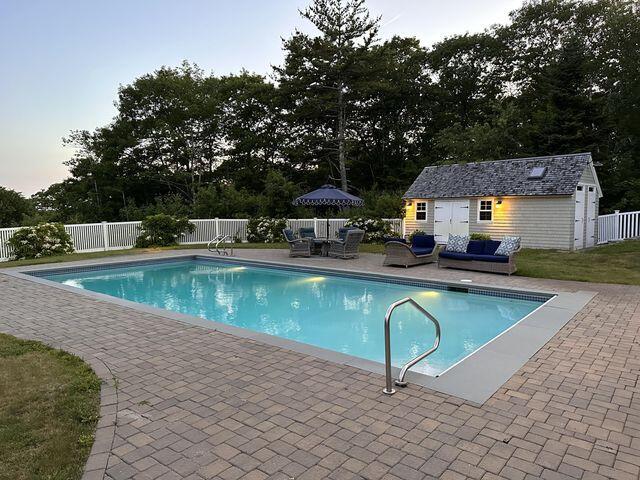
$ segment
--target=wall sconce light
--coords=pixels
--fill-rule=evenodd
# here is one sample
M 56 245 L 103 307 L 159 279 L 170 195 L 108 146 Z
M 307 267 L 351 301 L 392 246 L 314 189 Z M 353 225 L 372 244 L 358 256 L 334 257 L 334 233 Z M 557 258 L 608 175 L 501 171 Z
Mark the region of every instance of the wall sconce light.
M 498 206 L 502 205 L 503 201 L 500 199 L 498 199 L 496 203 L 497 206 L 498 204 Z
M 406 200 L 405 202 L 405 206 L 408 207 L 412 206 L 412 201 L 410 200 Z

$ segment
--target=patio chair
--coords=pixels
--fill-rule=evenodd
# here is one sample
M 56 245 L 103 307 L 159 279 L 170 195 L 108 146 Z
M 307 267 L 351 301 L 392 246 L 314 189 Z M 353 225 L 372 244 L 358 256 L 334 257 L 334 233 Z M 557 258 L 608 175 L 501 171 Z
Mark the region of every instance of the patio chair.
M 402 266 L 406 268 L 410 266 L 432 263 L 436 261 L 438 257 L 438 253 L 441 249 L 441 245 L 437 245 L 428 253 L 416 253 L 408 244 L 398 241 L 390 241 L 385 244 L 385 257 L 383 265 L 388 266 Z
M 300 238 L 308 238 L 315 239 L 316 237 L 315 229 L 312 227 L 301 227 L 298 232 Z
M 338 239 L 344 241 L 346 237 L 347 232 L 351 230 L 357 230 L 357 228 L 353 227 L 342 227 L 338 229 L 338 234 L 337 232 Z
M 358 257 L 358 252 L 359 246 L 363 239 L 365 233 L 363 230 L 351 229 L 345 233 L 345 240 L 331 240 L 328 256 L 345 259 Z
M 283 229 L 282 231 L 285 239 L 289 245 L 290 250 L 289 255 L 291 257 L 311 257 L 311 247 L 312 243 L 309 239 L 299 238 L 295 238 L 293 231 L 290 229 Z

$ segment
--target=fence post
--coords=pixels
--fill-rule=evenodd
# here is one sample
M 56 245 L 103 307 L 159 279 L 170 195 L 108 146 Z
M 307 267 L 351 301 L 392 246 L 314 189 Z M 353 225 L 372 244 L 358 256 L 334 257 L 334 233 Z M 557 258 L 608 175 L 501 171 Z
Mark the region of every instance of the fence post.
M 318 235 L 318 222 L 316 217 L 314 217 L 313 220 L 313 226 L 315 234 Z
M 220 233 L 219 223 L 219 219 L 217 216 L 215 219 L 215 236 L 213 237 L 218 237 Z
M 614 230 L 615 228 L 614 236 L 614 240 L 620 240 L 621 236 L 620 227 L 620 211 L 615 209 L 614 213 L 615 217 L 614 218 Z
M 401 224 L 401 228 L 402 238 L 405 238 L 406 236 L 406 229 L 404 217 L 400 219 Z
M 109 246 L 108 223 L 106 221 L 102 221 L 103 241 L 104 247 L 104 251 L 108 251 L 109 247 Z

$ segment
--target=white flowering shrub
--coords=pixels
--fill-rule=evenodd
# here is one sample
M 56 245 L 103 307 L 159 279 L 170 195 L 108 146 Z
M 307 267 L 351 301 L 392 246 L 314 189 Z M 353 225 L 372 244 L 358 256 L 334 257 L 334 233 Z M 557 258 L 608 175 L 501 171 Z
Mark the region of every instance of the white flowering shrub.
M 196 227 L 187 218 L 181 217 L 176 217 L 165 214 L 149 215 L 141 222 L 140 233 L 136 241 L 136 248 L 142 248 L 177 245 L 179 239 L 187 233 L 192 233 Z
M 72 239 L 65 230 L 63 225 L 59 223 L 45 223 L 34 226 L 24 227 L 16 231 L 12 237 L 7 242 L 11 248 L 15 259 L 29 259 L 73 253 L 74 249 Z
M 275 243 L 283 240 L 282 230 L 286 228 L 286 220 L 266 217 L 250 218 L 247 225 L 247 240 L 251 243 Z
M 385 237 L 393 236 L 394 234 L 391 223 L 379 218 L 373 218 L 355 217 L 347 220 L 345 226 L 350 227 L 354 227 L 365 231 L 365 237 L 364 241 L 368 243 L 383 243 Z

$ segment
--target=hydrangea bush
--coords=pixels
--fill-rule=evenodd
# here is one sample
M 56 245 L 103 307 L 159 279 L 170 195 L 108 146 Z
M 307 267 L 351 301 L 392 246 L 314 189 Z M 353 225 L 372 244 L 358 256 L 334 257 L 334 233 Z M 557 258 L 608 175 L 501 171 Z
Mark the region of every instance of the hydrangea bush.
M 12 237 L 7 242 L 12 250 L 14 258 L 19 259 L 29 259 L 73 253 L 74 249 L 72 240 L 62 224 L 58 223 L 44 223 L 34 226 L 24 227 L 16 231 Z
M 256 218 L 250 218 L 247 225 L 247 240 L 251 243 L 274 243 L 282 240 L 282 230 L 286 228 L 286 220 L 266 217 L 258 217 Z
M 177 245 L 179 239 L 187 233 L 192 233 L 196 227 L 187 218 L 181 217 L 176 217 L 164 214 L 159 214 L 146 217 L 141 223 L 140 229 L 140 233 L 136 241 L 136 248 L 142 248 Z
M 385 237 L 393 236 L 394 232 L 391 223 L 380 218 L 373 218 L 355 217 L 347 220 L 344 226 L 351 226 L 365 231 L 365 242 L 370 243 L 383 243 Z

